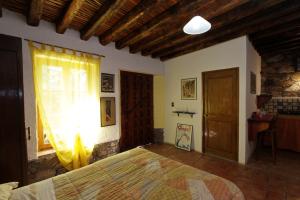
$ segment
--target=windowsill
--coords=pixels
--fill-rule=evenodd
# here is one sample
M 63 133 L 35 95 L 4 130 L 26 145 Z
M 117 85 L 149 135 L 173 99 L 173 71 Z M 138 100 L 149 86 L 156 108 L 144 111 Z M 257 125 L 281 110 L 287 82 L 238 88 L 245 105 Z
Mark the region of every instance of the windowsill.
M 46 155 L 55 153 L 55 150 L 53 149 L 49 149 L 47 150 L 39 151 L 37 154 L 38 158 L 39 157 Z

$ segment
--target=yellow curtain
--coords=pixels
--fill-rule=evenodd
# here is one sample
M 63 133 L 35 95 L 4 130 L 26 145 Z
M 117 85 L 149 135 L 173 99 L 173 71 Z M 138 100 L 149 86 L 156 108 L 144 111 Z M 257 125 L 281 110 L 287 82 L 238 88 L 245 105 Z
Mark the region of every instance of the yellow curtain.
M 69 170 L 75 169 L 87 165 L 93 148 L 97 133 L 99 133 L 100 125 L 100 102 L 99 91 L 100 84 L 99 80 L 100 74 L 100 59 L 84 54 L 77 55 L 74 51 L 70 54 L 63 49 L 62 53 L 54 50 L 54 48 L 48 49 L 43 45 L 39 48 L 35 47 L 30 41 L 29 45 L 32 53 L 33 72 L 36 100 L 44 132 L 55 151 L 62 165 Z

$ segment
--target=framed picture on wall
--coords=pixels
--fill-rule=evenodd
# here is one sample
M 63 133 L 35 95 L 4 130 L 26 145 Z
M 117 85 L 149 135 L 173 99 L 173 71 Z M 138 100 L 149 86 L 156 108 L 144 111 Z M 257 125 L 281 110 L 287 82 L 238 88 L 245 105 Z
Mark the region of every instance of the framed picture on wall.
M 101 118 L 101 127 L 109 126 L 117 124 L 116 123 L 116 110 L 115 101 L 115 97 L 101 97 L 100 100 Z
M 114 92 L 114 74 L 102 73 L 101 74 L 101 92 L 105 92 L 112 93 Z
M 181 79 L 181 99 L 184 100 L 196 100 L 197 98 L 197 79 L 195 78 L 190 78 L 186 79 Z
M 182 124 L 178 123 L 177 126 L 176 131 L 175 146 L 178 148 L 183 149 L 189 151 L 190 151 L 191 145 L 192 134 L 193 130 L 193 126 L 192 125 Z
M 256 74 L 252 72 L 250 74 L 250 93 L 252 94 L 256 94 Z

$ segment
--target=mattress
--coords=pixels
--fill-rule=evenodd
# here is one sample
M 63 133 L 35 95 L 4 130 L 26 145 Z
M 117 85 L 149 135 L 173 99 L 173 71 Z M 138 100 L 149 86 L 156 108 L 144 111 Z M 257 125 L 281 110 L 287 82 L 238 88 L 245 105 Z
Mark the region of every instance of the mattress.
M 62 200 L 85 199 L 107 199 L 112 200 L 133 199 L 154 199 L 165 200 L 170 199 L 174 200 L 179 199 L 196 199 L 207 200 L 220 199 L 225 200 L 229 199 L 240 200 L 244 199 L 243 194 L 237 186 L 231 182 L 222 178 L 159 155 L 142 148 L 136 148 L 99 161 L 82 168 L 39 182 L 14 190 L 10 199 L 14 200 L 19 199 L 25 200 L 30 199 L 52 200 L 57 199 Z

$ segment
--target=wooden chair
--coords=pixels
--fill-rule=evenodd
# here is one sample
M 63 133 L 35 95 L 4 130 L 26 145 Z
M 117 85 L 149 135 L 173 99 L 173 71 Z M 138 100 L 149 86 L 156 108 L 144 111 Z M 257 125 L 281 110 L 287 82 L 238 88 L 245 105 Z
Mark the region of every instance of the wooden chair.
M 257 133 L 256 144 L 256 159 L 258 159 L 258 154 L 261 148 L 264 144 L 264 141 L 266 137 L 270 137 L 271 141 L 272 152 L 273 162 L 275 165 L 276 163 L 276 154 L 277 148 L 276 143 L 276 124 L 277 118 L 275 115 L 273 119 L 270 123 L 270 125 L 268 129 L 264 131 L 259 132 Z

